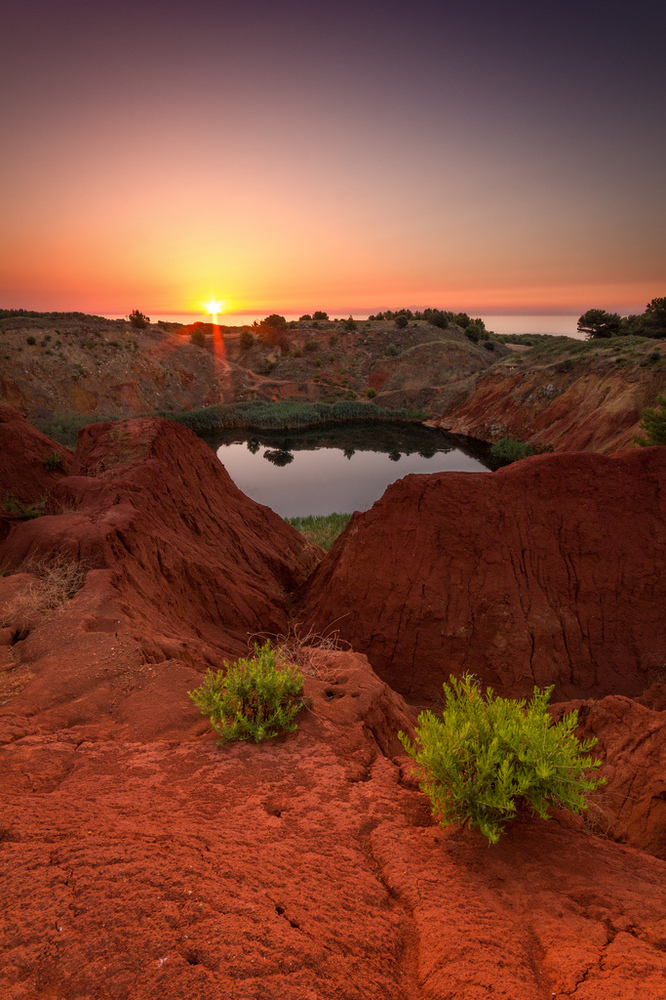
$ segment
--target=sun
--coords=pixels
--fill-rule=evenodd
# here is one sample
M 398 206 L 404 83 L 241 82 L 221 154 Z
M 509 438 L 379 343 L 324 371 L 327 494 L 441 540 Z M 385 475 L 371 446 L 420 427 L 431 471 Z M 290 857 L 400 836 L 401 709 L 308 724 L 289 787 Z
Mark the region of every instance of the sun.
M 215 300 L 211 298 L 208 302 L 204 304 L 206 310 L 213 318 L 214 322 L 216 322 L 218 313 L 221 312 L 225 302 Z

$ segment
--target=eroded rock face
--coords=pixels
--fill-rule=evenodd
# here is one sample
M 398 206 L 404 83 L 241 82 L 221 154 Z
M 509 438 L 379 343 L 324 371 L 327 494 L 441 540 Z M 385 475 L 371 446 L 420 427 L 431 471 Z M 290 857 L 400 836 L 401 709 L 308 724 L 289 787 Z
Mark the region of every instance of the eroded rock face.
M 588 828 L 602 835 L 638 848 L 666 860 L 666 684 L 655 683 L 639 702 L 625 697 L 609 696 L 598 701 L 575 702 L 554 707 L 554 715 L 558 717 L 577 708 L 581 736 L 599 740 L 593 754 L 604 762 L 599 774 L 605 778 L 606 784 L 598 788 L 590 800 L 586 823 Z
M 0 404 L 0 539 L 6 535 L 11 525 L 19 519 L 2 502 L 13 497 L 23 505 L 30 506 L 43 502 L 58 480 L 69 471 L 72 463 L 71 451 L 40 432 L 25 421 L 19 411 L 9 406 Z
M 613 454 L 631 445 L 640 428 L 640 417 L 643 409 L 654 404 L 654 399 L 664 388 L 664 374 L 636 367 L 632 372 L 612 370 L 605 366 L 570 361 L 534 370 L 512 369 L 508 364 L 480 377 L 474 386 L 461 387 L 462 399 L 451 390 L 454 399 L 443 399 L 431 407 L 436 414 L 431 424 L 454 433 L 470 436 L 490 442 L 509 436 L 528 442 L 537 450 L 574 451 L 594 451 L 605 454 Z
M 589 453 L 534 457 L 490 475 L 454 473 L 407 477 L 391 486 L 369 512 L 356 515 L 307 584 L 303 594 L 303 613 L 319 632 L 332 628 L 368 657 L 376 670 L 393 688 L 412 698 L 439 699 L 443 679 L 469 671 L 504 694 L 527 696 L 538 686 L 555 685 L 555 700 L 619 693 L 639 696 L 663 666 L 666 630 L 666 449 L 638 449 L 613 460 Z
M 140 689 L 148 712 L 147 725 L 151 729 L 150 700 L 162 684 L 177 686 L 180 698 L 205 664 L 220 667 L 224 657 L 245 653 L 252 633 L 286 633 L 290 592 L 303 581 L 321 553 L 268 508 L 252 502 L 237 489 L 210 449 L 189 430 L 163 420 L 144 419 L 120 424 L 95 424 L 81 431 L 71 475 L 54 484 L 45 517 L 15 524 L 0 548 L 0 562 L 32 573 L 37 582 L 43 569 L 55 563 L 82 568 L 85 584 L 55 615 L 41 616 L 25 630 L 24 605 L 5 607 L 6 624 L 14 631 L 14 655 L 20 663 L 31 662 L 34 680 L 12 700 L 12 708 L 33 718 L 38 708 L 60 719 L 59 725 L 73 725 L 71 704 L 75 703 L 79 721 L 124 711 L 118 705 Z M 156 731 L 169 727 L 168 699 L 160 698 L 165 718 Z

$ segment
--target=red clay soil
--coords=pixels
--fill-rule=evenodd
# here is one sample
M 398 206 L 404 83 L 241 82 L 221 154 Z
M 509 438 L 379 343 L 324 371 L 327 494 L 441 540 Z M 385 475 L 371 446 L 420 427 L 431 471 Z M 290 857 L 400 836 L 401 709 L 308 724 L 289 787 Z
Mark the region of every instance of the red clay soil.
M 13 497 L 26 507 L 43 502 L 58 479 L 67 474 L 72 464 L 72 454 L 69 449 L 57 443 L 28 424 L 17 410 L 0 403 L 0 539 L 6 535 L 11 527 L 19 519 L 6 509 L 8 497 Z M 47 468 L 44 463 L 55 455 L 60 455 L 60 465 L 54 469 Z
M 305 660 L 305 695 L 297 732 L 265 744 L 215 745 L 215 734 L 188 697 L 209 662 L 215 665 L 262 619 L 273 628 L 286 621 L 289 592 L 301 583 L 314 552 L 272 513 L 241 496 L 199 441 L 181 428 L 151 420 L 95 428 L 80 440 L 74 473 L 55 487 L 52 515 L 14 526 L 0 550 L 18 572 L 0 579 L 0 887 L 0 996 L 5 1000 L 545 1000 L 569 995 L 581 1000 L 666 1000 L 666 861 L 595 835 L 565 812 L 545 822 L 523 817 L 493 849 L 478 834 L 435 826 L 396 737 L 414 721 L 402 699 L 375 675 L 364 656 L 353 652 L 310 653 Z M 84 564 L 84 585 L 59 608 L 44 610 L 39 604 L 49 567 L 67 567 L 66 558 Z M 656 687 L 633 712 L 632 740 L 645 720 L 649 733 L 662 712 Z M 631 743 L 622 732 L 605 761 Z
M 557 718 L 574 708 L 578 709 L 581 736 L 598 738 L 593 754 L 604 762 L 599 772 L 607 781 L 590 797 L 586 823 L 588 828 L 619 842 L 634 846 L 666 860 L 666 683 L 655 683 L 639 701 L 619 696 L 609 696 L 597 702 L 589 701 L 558 705 L 553 714 Z
M 470 671 L 505 694 L 526 696 L 537 686 L 555 685 L 555 700 L 612 694 L 639 695 L 663 670 L 666 636 L 666 448 L 637 449 L 613 459 L 593 454 L 539 455 L 492 474 L 447 473 L 409 477 L 392 484 L 368 512 L 356 515 L 308 582 L 302 596 L 302 614 L 320 632 L 334 627 L 354 648 L 366 654 L 377 673 L 397 691 L 414 699 L 438 699 L 447 676 Z
M 637 367 L 632 372 L 604 369 L 578 362 L 569 368 L 566 363 L 528 371 L 513 370 L 503 365 L 490 373 L 480 377 L 475 387 L 462 401 L 457 400 L 431 422 L 435 425 L 456 434 L 471 436 L 490 442 L 509 436 L 528 442 L 537 450 L 574 451 L 593 451 L 610 455 L 631 445 L 640 428 L 640 417 L 643 409 L 654 404 L 655 397 L 664 390 L 666 379 L 663 372 Z

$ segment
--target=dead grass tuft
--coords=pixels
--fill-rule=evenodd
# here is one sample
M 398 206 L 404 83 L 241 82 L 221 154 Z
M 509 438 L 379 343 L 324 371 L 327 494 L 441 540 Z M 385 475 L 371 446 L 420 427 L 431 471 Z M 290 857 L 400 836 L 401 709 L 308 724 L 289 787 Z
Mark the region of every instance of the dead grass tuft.
M 10 627 L 21 632 L 35 626 L 37 620 L 51 616 L 77 593 L 83 586 L 85 571 L 79 561 L 62 557 L 54 557 L 53 559 L 27 563 L 22 570 L 38 577 L 24 592 L 17 596 L 6 608 L 0 622 L 0 627 Z
M 322 636 L 311 627 L 305 628 L 304 623 L 295 622 L 290 624 L 288 635 L 262 636 L 263 642 L 268 638 L 272 646 L 277 649 L 280 655 L 287 663 L 296 665 L 303 674 L 324 681 L 331 681 L 335 679 L 336 670 L 322 663 L 321 653 L 327 651 L 350 650 L 352 645 L 340 639 L 339 632 L 331 630 Z M 251 642 L 261 637 L 253 636 Z

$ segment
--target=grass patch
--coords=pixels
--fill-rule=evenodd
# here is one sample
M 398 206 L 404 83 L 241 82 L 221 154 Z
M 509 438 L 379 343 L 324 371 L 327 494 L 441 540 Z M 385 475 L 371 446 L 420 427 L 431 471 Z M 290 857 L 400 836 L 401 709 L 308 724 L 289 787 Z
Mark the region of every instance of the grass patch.
M 408 409 L 388 409 L 364 402 L 349 400 L 339 400 L 332 403 L 305 403 L 282 401 L 277 403 L 263 402 L 245 402 L 233 404 L 221 404 L 181 413 L 163 413 L 157 414 L 185 425 L 204 436 L 226 429 L 261 430 L 292 430 L 319 425 L 366 421 L 404 423 L 423 422 L 428 416 L 421 411 Z
M 343 531 L 351 517 L 351 514 L 337 513 L 318 516 L 312 515 L 285 519 L 288 523 L 303 535 L 311 542 L 329 551 L 338 535 Z

